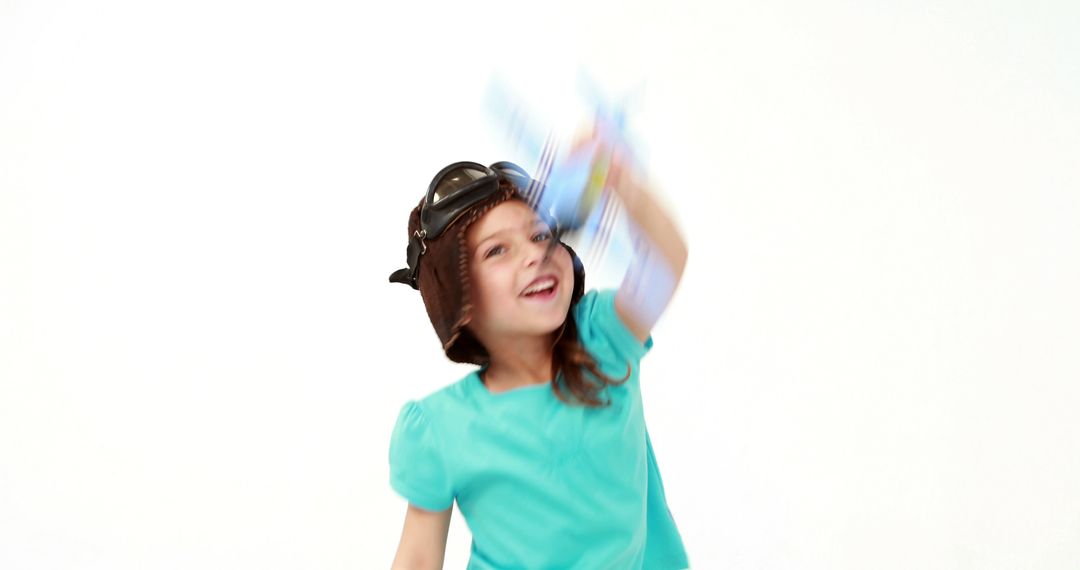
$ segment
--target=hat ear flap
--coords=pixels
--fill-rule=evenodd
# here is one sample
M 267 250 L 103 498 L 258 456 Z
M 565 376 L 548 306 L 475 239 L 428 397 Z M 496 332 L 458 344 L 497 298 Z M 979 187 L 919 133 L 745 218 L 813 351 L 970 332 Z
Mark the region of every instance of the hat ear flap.
M 584 293 L 584 289 L 585 273 L 583 263 L 572 248 L 564 242 L 560 240 L 560 244 L 569 252 L 572 261 L 574 276 L 574 284 L 571 301 L 571 304 L 576 304 L 582 297 Z

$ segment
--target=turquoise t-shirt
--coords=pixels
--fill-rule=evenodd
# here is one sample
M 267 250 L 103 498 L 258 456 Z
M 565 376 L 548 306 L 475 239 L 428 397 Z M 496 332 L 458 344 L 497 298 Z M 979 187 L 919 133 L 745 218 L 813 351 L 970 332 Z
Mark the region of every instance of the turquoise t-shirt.
M 641 344 L 618 318 L 614 306 L 615 290 L 589 291 L 572 310 L 582 343 L 606 375 L 621 380 L 630 364 L 631 378 L 620 386 L 609 386 L 600 394 L 613 402 L 608 408 L 587 408 L 562 402 L 547 383 L 491 394 L 475 372 L 420 400 L 404 404 L 393 431 L 389 450 L 391 488 L 417 507 L 437 511 L 451 507 L 455 498 L 473 537 L 468 570 L 487 570 L 519 568 L 682 570 L 689 566 L 682 540 L 666 502 L 663 485 L 644 420 L 638 372 L 639 360 L 652 348 L 652 338 Z

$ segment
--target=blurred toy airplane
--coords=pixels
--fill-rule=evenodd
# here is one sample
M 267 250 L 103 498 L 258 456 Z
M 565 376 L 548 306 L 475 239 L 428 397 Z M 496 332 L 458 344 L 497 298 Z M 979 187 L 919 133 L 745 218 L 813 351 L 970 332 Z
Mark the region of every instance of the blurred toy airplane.
M 561 151 L 554 130 L 541 125 L 510 90 L 504 81 L 494 77 L 489 90 L 487 107 L 498 125 L 526 156 L 538 158 L 532 173 L 533 183 L 525 190 L 526 198 L 532 206 L 550 213 L 559 223 L 561 231 L 568 233 L 579 249 L 583 246 L 587 267 L 596 268 L 606 263 L 625 267 L 633 253 L 633 247 L 625 231 L 617 231 L 626 221 L 621 219 L 619 203 L 606 188 L 608 171 L 611 159 L 611 148 L 601 147 L 599 140 L 618 145 L 624 156 L 634 157 L 633 148 L 627 135 L 625 105 L 614 105 L 606 102 L 597 86 L 583 71 L 579 71 L 579 89 L 594 108 L 592 127 L 593 136 L 580 139 L 566 151 Z

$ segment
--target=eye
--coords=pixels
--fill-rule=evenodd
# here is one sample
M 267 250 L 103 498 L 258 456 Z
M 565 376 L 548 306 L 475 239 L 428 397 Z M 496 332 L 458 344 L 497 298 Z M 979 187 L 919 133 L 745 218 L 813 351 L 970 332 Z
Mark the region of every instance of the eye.
M 552 238 L 552 232 L 547 231 L 537 233 L 533 237 L 533 241 L 546 241 Z
M 500 252 L 504 249 L 502 245 L 496 245 L 487 251 L 484 256 L 485 259 L 489 258 L 494 255 L 496 255 L 496 252 Z

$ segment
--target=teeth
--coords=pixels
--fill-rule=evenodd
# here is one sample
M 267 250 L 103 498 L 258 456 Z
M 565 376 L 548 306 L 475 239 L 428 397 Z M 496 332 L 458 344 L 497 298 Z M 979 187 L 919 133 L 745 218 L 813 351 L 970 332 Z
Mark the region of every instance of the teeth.
M 550 278 L 540 282 L 524 291 L 523 294 L 528 294 L 537 292 L 554 287 L 555 283 L 555 280 Z

